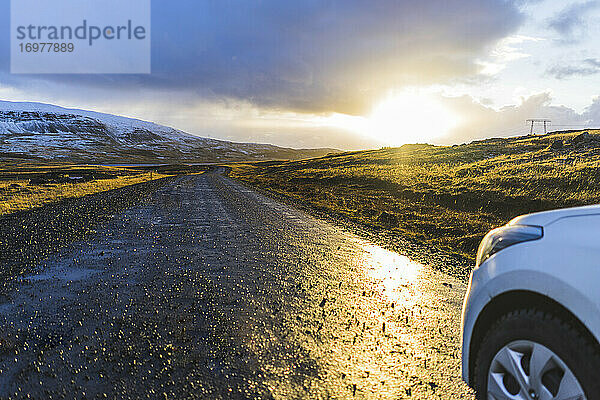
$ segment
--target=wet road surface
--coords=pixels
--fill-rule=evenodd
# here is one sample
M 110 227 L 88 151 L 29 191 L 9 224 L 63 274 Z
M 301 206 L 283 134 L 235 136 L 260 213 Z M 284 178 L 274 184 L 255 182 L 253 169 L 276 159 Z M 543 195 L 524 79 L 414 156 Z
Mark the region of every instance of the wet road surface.
M 386 399 L 409 398 L 472 399 L 471 391 L 460 381 L 459 322 L 464 283 L 377 246 L 355 235 L 246 188 L 218 172 L 180 177 L 156 192 L 148 202 L 121 212 L 89 239 L 71 245 L 48 259 L 39 267 L 39 273 L 15 281 L 0 302 L 0 398 L 245 398 Z

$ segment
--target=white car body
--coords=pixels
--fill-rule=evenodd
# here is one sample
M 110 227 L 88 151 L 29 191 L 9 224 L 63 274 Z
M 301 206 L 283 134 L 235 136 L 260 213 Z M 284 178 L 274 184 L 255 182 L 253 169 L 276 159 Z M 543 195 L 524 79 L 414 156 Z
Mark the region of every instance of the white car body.
M 520 216 L 511 221 L 508 225 L 524 225 L 539 226 L 543 228 L 542 239 L 512 245 L 492 255 L 472 272 L 462 314 L 462 376 L 466 382 L 472 384 L 474 354 L 482 334 L 481 330 L 505 308 L 516 305 L 527 306 L 529 301 L 543 302 L 567 311 L 579 321 L 596 340 L 600 341 L 600 205 L 550 211 Z

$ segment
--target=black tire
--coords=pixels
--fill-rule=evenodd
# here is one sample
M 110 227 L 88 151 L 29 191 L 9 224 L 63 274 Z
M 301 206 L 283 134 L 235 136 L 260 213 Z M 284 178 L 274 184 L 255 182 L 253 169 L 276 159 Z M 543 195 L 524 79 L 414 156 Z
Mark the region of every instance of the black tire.
M 566 364 L 576 377 L 585 393 L 588 400 L 600 400 L 600 354 L 598 350 L 598 344 L 573 324 L 548 312 L 534 309 L 523 309 L 510 312 L 501 317 L 489 330 L 482 341 L 476 358 L 473 383 L 479 400 L 487 400 L 487 381 L 489 368 L 494 357 L 501 348 L 514 341 L 521 340 L 529 340 L 543 345 L 554 352 Z

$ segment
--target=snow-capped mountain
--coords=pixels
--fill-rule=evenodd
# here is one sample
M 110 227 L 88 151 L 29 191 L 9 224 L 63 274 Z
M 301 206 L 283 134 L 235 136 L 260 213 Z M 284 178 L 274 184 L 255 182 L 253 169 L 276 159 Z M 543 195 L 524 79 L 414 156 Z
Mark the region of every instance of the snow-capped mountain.
M 19 103 L 0 101 L 0 158 L 93 163 L 161 163 L 236 161 L 243 160 L 293 159 L 317 157 L 337 150 L 331 149 L 305 149 L 299 150 L 261 144 L 228 142 L 194 136 L 178 130 L 149 122 L 102 113 L 73 109 L 68 109 L 52 105 L 37 103 Z

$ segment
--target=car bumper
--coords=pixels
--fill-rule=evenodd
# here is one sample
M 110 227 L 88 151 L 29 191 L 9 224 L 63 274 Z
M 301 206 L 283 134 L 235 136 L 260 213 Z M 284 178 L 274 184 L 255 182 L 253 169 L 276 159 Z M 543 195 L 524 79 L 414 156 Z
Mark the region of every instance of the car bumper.
M 489 295 L 485 291 L 481 282 L 482 268 L 476 268 L 471 273 L 467 290 L 463 304 L 461 320 L 461 340 L 462 348 L 461 352 L 462 358 L 461 367 L 462 379 L 468 384 L 470 384 L 470 367 L 469 363 L 470 357 L 470 345 L 474 327 L 480 312 L 490 299 Z

